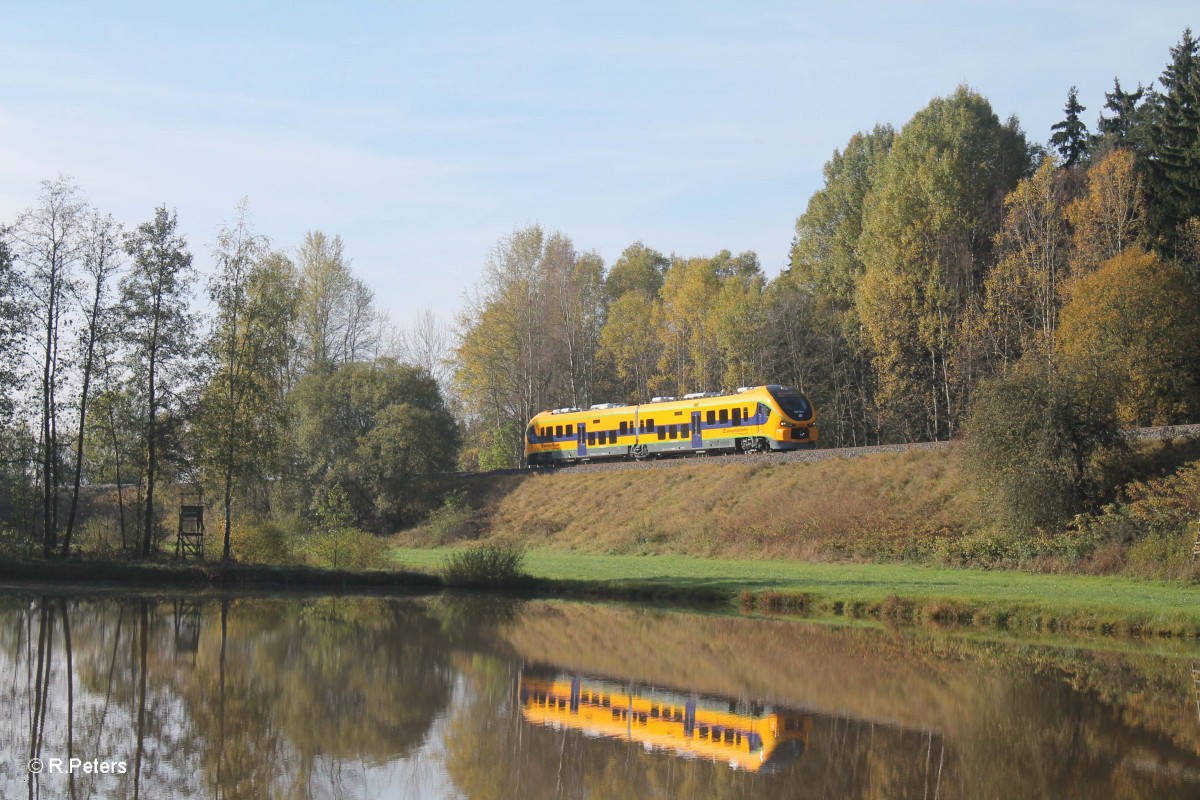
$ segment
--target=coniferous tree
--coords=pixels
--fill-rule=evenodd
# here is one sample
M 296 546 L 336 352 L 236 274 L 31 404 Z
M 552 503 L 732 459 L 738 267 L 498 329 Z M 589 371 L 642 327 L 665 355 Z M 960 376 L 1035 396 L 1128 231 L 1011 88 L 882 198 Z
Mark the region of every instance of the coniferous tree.
M 1069 91 L 1067 101 L 1064 107 L 1065 119 L 1051 126 L 1054 132 L 1050 139 L 1050 144 L 1060 154 L 1064 168 L 1070 168 L 1085 159 L 1089 150 L 1089 137 L 1087 127 L 1078 115 L 1087 108 L 1078 103 L 1076 86 L 1072 86 Z
M 1200 216 L 1200 44 L 1188 28 L 1178 46 L 1171 48 L 1172 61 L 1159 79 L 1162 89 L 1151 98 L 1147 176 L 1148 213 L 1147 228 L 1152 240 L 1164 255 L 1174 258 L 1177 254 L 1180 226 L 1192 217 Z
M 1104 108 L 1113 115 L 1107 117 L 1102 114 L 1098 121 L 1098 129 L 1101 140 L 1116 146 L 1126 146 L 1140 152 L 1144 133 L 1144 125 L 1145 115 L 1141 104 L 1147 90 L 1139 83 L 1135 91 L 1127 92 L 1122 89 L 1119 79 L 1115 78 L 1113 92 L 1106 93 Z

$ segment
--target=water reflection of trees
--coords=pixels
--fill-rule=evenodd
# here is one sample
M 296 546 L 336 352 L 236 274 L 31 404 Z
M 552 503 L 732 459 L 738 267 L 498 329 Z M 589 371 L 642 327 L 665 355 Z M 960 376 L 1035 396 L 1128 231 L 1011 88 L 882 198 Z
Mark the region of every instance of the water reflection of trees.
M 342 794 L 345 765 L 382 765 L 407 756 L 424 739 L 434 718 L 449 700 L 452 679 L 437 623 L 412 604 L 356 599 L 310 601 L 218 600 L 203 606 L 198 639 L 182 648 L 172 604 L 143 599 L 66 601 L 41 598 L 8 602 L 0 608 L 0 647 L 10 657 L 2 672 L 12 674 L 8 727 L 26 730 L 27 753 L 10 760 L 13 765 L 42 754 L 126 759 L 129 771 L 123 776 L 43 776 L 34 784 L 12 766 L 0 774 L 0 796 L 13 796 L 14 786 L 33 797 L 35 788 L 64 796 L 294 798 Z
M 828 628 L 788 622 L 677 614 L 624 607 L 507 602 L 479 596 L 407 601 L 372 599 L 237 599 L 177 602 L 154 598 L 72 599 L 8 596 L 0 601 L 0 730 L 11 731 L 0 767 L 0 797 L 38 797 L 22 768 L 29 755 L 123 758 L 131 768 L 126 776 L 40 778 L 40 797 L 184 798 L 189 797 L 297 799 L 364 795 L 367 776 L 419 760 L 474 800 L 494 798 L 687 796 L 765 798 L 826 796 L 843 798 L 1060 796 L 1191 797 L 1200 783 L 1200 736 L 1187 661 L 1150 654 L 1116 654 L 1029 645 L 989 644 L 921 634 Z M 579 730 L 531 725 L 522 717 L 516 694 L 522 664 L 534 661 L 607 679 L 802 709 L 813 721 L 807 751 L 780 774 L 750 774 L 701 759 L 685 759 L 617 739 L 590 738 Z M 413 794 L 443 778 L 410 772 Z

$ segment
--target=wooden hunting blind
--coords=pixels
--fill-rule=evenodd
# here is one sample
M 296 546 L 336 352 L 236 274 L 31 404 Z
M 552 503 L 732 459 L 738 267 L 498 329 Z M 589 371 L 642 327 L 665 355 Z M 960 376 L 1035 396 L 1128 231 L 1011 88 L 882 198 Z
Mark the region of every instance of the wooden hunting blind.
M 177 559 L 186 561 L 189 557 L 201 560 L 204 558 L 204 507 L 200 505 L 181 505 L 180 510 L 176 555 Z

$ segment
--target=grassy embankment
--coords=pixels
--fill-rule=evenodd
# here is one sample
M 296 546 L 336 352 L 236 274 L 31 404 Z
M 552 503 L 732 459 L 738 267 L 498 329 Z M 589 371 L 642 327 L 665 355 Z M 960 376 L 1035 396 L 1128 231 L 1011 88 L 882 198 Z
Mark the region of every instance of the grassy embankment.
M 525 570 L 549 590 L 572 594 L 655 599 L 723 601 L 765 610 L 862 617 L 935 624 L 977 624 L 997 627 L 1133 635 L 1200 636 L 1200 589 L 1175 582 L 1141 580 L 1127 577 L 1036 574 L 1014 571 L 941 568 L 907 564 L 847 564 L 705 559 L 674 555 L 651 556 L 599 555 L 538 550 L 526 554 Z M 407 569 L 436 572 L 453 549 L 397 548 L 395 558 Z
M 421 549 L 412 545 L 433 541 L 449 545 L 457 537 L 513 542 L 529 551 L 526 566 L 531 575 L 572 592 L 688 599 L 722 599 L 751 607 L 935 622 L 970 622 L 1008 627 L 1179 635 L 1200 635 L 1200 597 L 1190 540 L 1157 526 L 1164 497 L 1187 510 L 1189 484 L 1149 492 L 1155 502 L 1126 502 L 1057 535 L 1016 536 L 997 530 L 960 472 L 954 451 L 912 451 L 804 464 L 752 465 L 701 462 L 665 469 L 497 476 L 473 480 L 467 487 L 474 514 L 452 526 L 434 523 L 398 536 L 397 562 L 416 569 L 435 570 L 452 549 Z M 1125 468 L 1131 478 L 1160 474 L 1196 457 L 1197 442 L 1179 444 L 1141 443 Z

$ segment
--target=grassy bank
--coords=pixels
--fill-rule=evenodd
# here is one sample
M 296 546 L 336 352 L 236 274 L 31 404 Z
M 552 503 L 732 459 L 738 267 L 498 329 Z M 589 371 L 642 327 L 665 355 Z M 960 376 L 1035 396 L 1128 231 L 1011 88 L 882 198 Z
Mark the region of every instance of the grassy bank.
M 843 562 L 905 562 L 941 566 L 1019 569 L 1040 572 L 1114 574 L 1187 580 L 1200 578 L 1200 569 L 1190 557 L 1200 518 L 1200 440 L 1136 441 L 1118 466 L 1113 464 L 1114 484 L 1123 486 L 1112 504 L 1077 518 L 1063 530 L 1025 533 L 1003 530 L 960 468 L 957 448 L 880 453 L 808 463 L 751 464 L 688 459 L 668 468 L 581 472 L 555 471 L 475 477 L 465 482 L 453 505 L 435 514 L 422 526 L 399 534 L 395 542 L 403 546 L 445 545 L 472 539 L 513 540 L 528 548 L 608 555 L 685 555 L 703 558 Z
M 1176 582 L 1148 581 L 1122 577 L 1034 574 L 1022 572 L 940 568 L 906 564 L 844 564 L 704 559 L 680 556 L 593 555 L 534 550 L 526 555 L 525 569 L 546 590 L 588 595 L 714 600 L 758 610 L 853 617 L 873 617 L 910 623 L 987 625 L 993 627 L 1135 635 L 1200 637 L 1200 588 Z M 394 551 L 396 561 L 407 569 L 436 573 L 453 549 L 400 548 Z

